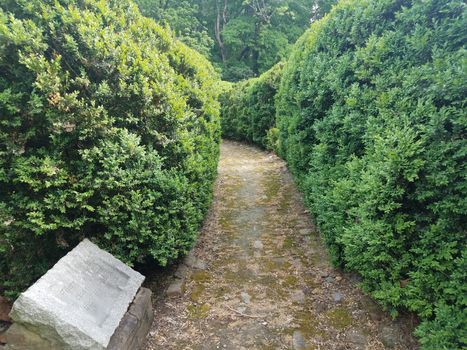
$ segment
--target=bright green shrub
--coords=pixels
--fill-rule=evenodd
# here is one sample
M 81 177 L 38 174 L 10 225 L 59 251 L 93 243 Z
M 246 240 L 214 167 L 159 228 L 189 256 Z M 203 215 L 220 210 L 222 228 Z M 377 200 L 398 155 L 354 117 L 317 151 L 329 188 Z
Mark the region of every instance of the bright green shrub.
M 417 313 L 423 321 L 417 332 L 424 349 L 459 349 L 467 345 L 466 299 L 467 167 L 467 115 L 466 106 L 467 58 L 465 45 L 467 37 L 466 4 L 457 0 L 377 0 L 351 1 L 341 2 L 331 13 L 313 26 L 298 42 L 284 69 L 277 100 L 277 123 L 279 130 L 279 152 L 287 161 L 298 180 L 336 263 L 363 275 L 363 289 L 394 311 L 399 307 L 404 307 Z
M 142 16 L 135 5 L 128 0 L 110 1 L 24 1 L 14 2 L 0 0 L 0 161 L 0 289 L 12 296 L 26 287 L 83 237 L 88 237 L 129 264 L 154 259 L 163 265 L 189 249 L 211 200 L 212 184 L 216 174 L 220 130 L 216 92 L 217 77 L 211 65 L 200 55 L 174 39 L 169 30 Z
M 283 67 L 283 63 L 279 63 L 259 77 L 234 84 L 229 87 L 221 94 L 220 99 L 222 107 L 221 112 L 222 131 L 224 136 L 229 138 L 248 141 L 256 144 L 264 148 L 273 149 L 275 146 L 275 137 L 274 133 L 275 123 L 275 112 L 274 99 L 279 85 L 281 72 Z

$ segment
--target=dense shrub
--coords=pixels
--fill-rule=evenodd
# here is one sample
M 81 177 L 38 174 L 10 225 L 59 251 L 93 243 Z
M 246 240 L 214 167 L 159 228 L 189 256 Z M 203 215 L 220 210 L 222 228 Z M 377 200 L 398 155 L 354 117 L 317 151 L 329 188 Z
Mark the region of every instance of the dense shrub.
M 279 90 L 276 96 L 276 123 L 253 124 L 265 116 L 271 121 L 277 82 L 259 99 L 252 98 L 264 77 L 235 85 L 222 96 L 223 131 L 228 136 L 256 142 L 264 146 L 264 136 L 269 129 L 271 135 L 278 134 L 277 146 L 279 154 L 286 159 L 305 195 L 307 203 L 315 217 L 336 264 L 362 274 L 362 287 L 395 314 L 398 308 L 406 308 L 417 313 L 423 321 L 417 331 L 424 349 L 457 349 L 467 345 L 466 282 L 467 196 L 467 135 L 466 105 L 467 59 L 465 44 L 467 39 L 466 5 L 460 0 L 434 0 L 419 1 L 403 0 L 348 0 L 342 2 L 325 18 L 317 22 L 300 38 L 283 70 Z
M 274 99 L 279 85 L 281 72 L 283 67 L 283 63 L 279 63 L 259 77 L 234 84 L 227 88 L 220 96 L 221 106 L 221 118 L 223 135 L 229 138 L 249 141 L 265 148 L 273 149 L 275 146 L 274 129 L 275 131 L 275 112 Z
M 371 295 L 394 311 L 399 307 L 404 307 L 417 313 L 423 321 L 417 332 L 425 349 L 456 349 L 467 345 L 466 301 L 467 289 L 466 272 L 467 156 L 466 83 L 467 79 L 466 30 L 466 6 L 463 1 L 451 0 L 368 0 L 364 1 L 343 1 L 324 19 L 314 24 L 298 42 L 284 70 L 277 103 L 277 122 L 279 130 L 279 150 L 298 179 L 336 263 L 363 275 L 363 286 Z
M 210 64 L 200 55 L 174 39 L 169 30 L 142 16 L 135 5 L 128 0 L 108 1 L 33 0 L 29 1 L 0 1 L 0 167 L 0 287 L 11 296 L 28 285 L 80 239 L 87 236 L 126 262 L 131 263 L 154 259 L 163 265 L 187 250 L 193 242 L 199 225 L 210 202 L 212 185 L 216 173 L 220 129 L 215 89 L 217 77 Z

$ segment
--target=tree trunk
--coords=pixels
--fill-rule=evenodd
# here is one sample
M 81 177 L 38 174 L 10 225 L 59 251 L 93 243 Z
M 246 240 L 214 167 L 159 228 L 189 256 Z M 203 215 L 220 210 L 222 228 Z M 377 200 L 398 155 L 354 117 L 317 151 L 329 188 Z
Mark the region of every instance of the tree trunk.
M 225 52 L 224 43 L 223 44 L 221 33 L 224 26 L 227 22 L 227 0 L 224 0 L 224 7 L 222 13 L 221 12 L 218 0 L 216 0 L 217 14 L 215 29 L 215 35 L 217 42 L 219 46 L 222 62 L 225 62 L 226 58 L 225 56 Z M 222 20 L 222 25 L 221 22 L 221 18 Z

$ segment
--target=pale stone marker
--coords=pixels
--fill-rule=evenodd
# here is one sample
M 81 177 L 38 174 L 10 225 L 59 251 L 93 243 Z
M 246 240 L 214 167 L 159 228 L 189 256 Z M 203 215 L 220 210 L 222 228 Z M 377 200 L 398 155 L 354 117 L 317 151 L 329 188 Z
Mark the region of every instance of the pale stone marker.
M 133 301 L 141 298 L 134 299 L 145 277 L 108 253 L 100 249 L 88 240 L 84 240 L 63 258 L 51 269 L 15 301 L 10 315 L 14 322 L 11 333 L 12 344 L 8 344 L 9 349 L 23 349 L 22 344 L 14 345 L 18 334 L 31 334 L 31 340 L 38 335 L 46 346 L 38 341 L 36 348 L 82 350 L 102 350 L 107 348 L 112 337 Z M 150 304 L 150 290 L 139 295 L 143 295 L 145 300 L 141 317 L 146 323 L 152 319 L 152 312 Z M 129 326 L 121 324 L 119 329 Z

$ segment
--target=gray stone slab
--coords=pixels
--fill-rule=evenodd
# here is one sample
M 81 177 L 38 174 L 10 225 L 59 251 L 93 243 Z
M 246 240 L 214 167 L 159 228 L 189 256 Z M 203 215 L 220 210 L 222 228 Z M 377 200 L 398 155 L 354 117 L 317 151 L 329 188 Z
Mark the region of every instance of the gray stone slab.
M 84 240 L 63 258 L 51 269 L 15 301 L 10 315 L 15 322 L 24 326 L 29 330 L 54 343 L 60 344 L 64 350 L 101 350 L 105 349 L 141 285 L 145 277 L 135 271 L 108 253 L 100 249 L 88 240 Z

